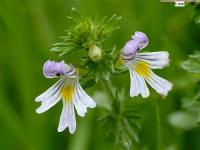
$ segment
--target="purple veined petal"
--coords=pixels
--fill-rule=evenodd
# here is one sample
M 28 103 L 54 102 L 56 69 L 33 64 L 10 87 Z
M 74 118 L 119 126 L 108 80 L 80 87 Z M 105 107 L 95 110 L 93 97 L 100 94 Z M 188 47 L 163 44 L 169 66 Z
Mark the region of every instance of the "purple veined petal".
M 76 67 L 71 66 L 67 64 L 65 64 L 65 74 L 64 75 L 69 77 L 72 78 L 76 78 L 77 76 L 77 72 L 75 68 Z
M 66 65 L 64 61 L 58 62 L 48 60 L 48 61 L 45 62 L 43 68 L 43 73 L 46 78 L 53 78 L 61 76 L 64 76 L 62 75 L 74 78 L 76 77 L 76 72 L 75 68 L 67 64 Z
M 51 61 L 49 60 L 45 62 L 43 66 L 43 73 L 46 78 L 54 78 L 56 75 L 56 73 L 54 69 L 55 67 L 55 63 L 56 65 L 55 61 Z
M 133 40 L 129 40 L 131 41 L 128 41 L 125 45 L 123 49 L 123 54 L 127 56 L 128 55 L 136 54 L 137 53 L 139 49 L 139 45 L 138 41 Z
M 75 87 L 75 93 L 73 98 L 73 102 L 76 110 L 79 116 L 84 117 L 86 112 L 87 112 L 87 108 L 95 108 L 96 106 L 96 104 L 94 100 L 84 91 L 79 83 L 78 79 L 77 78 L 74 85 Z
M 63 75 L 65 74 L 65 63 L 66 62 L 62 61 L 59 63 L 55 63 L 54 70 L 55 68 L 55 72 L 56 72 Z
M 148 45 L 149 41 L 149 40 L 145 33 L 137 31 L 136 33 L 135 31 L 135 33 L 131 38 L 139 43 L 139 48 L 142 49 Z
M 43 73 L 45 77 L 48 77 L 50 73 L 49 69 L 50 70 L 51 70 L 50 67 L 51 69 L 50 62 L 51 64 L 50 60 L 49 60 L 45 62 L 43 66 Z

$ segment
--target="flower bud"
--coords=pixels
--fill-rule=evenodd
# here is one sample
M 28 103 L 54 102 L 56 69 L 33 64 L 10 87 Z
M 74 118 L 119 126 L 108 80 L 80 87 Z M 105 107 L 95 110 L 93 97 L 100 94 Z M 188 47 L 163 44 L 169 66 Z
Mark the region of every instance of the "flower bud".
M 88 53 L 88 55 L 90 58 L 91 59 L 95 62 L 99 61 L 100 59 L 101 61 L 102 55 L 102 51 L 98 46 L 94 45 L 90 47 Z

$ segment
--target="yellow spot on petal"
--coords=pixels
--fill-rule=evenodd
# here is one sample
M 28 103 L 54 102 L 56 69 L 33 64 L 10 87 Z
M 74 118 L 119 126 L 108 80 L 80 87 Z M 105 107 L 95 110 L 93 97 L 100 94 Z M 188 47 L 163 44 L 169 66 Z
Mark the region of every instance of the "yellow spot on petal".
M 144 61 L 138 61 L 135 65 L 134 63 L 133 69 L 141 76 L 145 77 L 149 77 L 150 75 L 150 67 L 148 63 Z
M 63 100 L 65 100 L 67 102 L 71 102 L 73 94 L 74 94 L 74 88 L 73 84 L 70 83 L 70 84 L 63 87 L 61 93 Z

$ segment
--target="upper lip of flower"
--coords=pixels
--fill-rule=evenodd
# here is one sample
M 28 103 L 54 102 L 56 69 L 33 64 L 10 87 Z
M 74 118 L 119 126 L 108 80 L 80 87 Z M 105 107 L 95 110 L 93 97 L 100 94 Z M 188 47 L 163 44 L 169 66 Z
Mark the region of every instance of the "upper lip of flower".
M 61 75 L 71 77 L 71 78 L 76 77 L 76 72 L 74 68 L 75 67 L 72 67 L 66 64 L 65 63 L 64 61 L 58 62 L 48 60 L 48 61 L 45 62 L 43 68 L 43 73 L 46 78 L 53 78 L 61 76 Z
M 121 54 L 123 60 L 128 61 L 129 61 L 133 60 L 136 56 L 136 55 L 139 51 L 147 46 L 149 41 L 148 38 L 145 33 L 137 31 L 138 32 L 133 33 L 135 34 L 131 36 L 132 39 L 127 42 L 122 50 L 122 54 L 121 52 L 122 56 Z
M 138 31 L 137 30 L 133 36 L 131 36 L 132 39 L 138 41 L 140 43 L 147 43 L 149 41 L 148 38 L 145 33 Z

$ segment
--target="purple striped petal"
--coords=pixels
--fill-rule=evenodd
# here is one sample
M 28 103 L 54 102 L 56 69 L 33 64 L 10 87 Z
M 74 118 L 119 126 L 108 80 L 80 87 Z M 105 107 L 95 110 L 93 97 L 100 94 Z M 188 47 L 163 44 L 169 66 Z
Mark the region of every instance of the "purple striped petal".
M 129 55 L 136 54 L 139 49 L 139 43 L 138 42 L 134 40 L 129 40 L 131 41 L 128 41 L 125 45 L 123 49 L 123 54 L 125 55 Z
M 65 73 L 65 65 L 64 61 L 58 62 L 47 60 L 49 61 L 46 61 L 43 67 L 43 73 L 46 78 L 53 78 L 58 76 L 66 74 Z
M 149 40 L 145 33 L 141 32 L 135 32 L 135 33 L 132 37 L 132 39 L 138 42 L 139 44 L 139 48 L 142 49 L 148 45 L 149 41 Z

